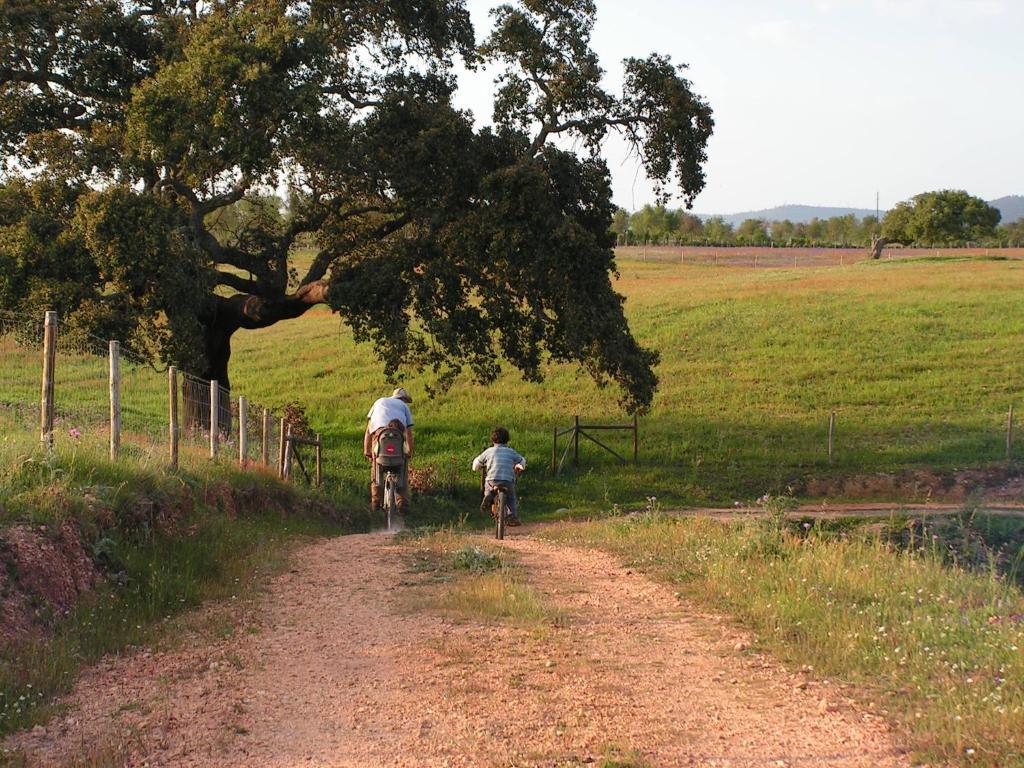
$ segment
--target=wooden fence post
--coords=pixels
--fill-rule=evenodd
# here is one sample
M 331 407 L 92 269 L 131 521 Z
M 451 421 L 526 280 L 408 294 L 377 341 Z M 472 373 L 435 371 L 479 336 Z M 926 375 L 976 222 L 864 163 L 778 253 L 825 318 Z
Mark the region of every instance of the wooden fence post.
M 177 371 L 174 366 L 168 366 L 169 441 L 169 456 L 170 466 L 176 468 L 178 464 L 179 442 L 178 401 Z
M 639 442 L 638 437 L 638 417 L 636 413 L 634 413 L 633 422 L 633 458 L 634 464 L 638 463 Z
M 828 442 L 828 460 L 831 465 L 833 460 L 834 442 L 834 435 L 836 419 L 835 411 L 832 411 L 829 419 Z
M 286 418 L 281 418 L 280 423 L 279 448 L 278 461 L 278 476 L 283 479 L 285 476 L 285 455 L 287 439 L 287 433 L 288 427 Z
M 219 384 L 216 380 L 210 381 L 210 455 L 211 459 L 217 459 L 219 451 L 219 411 L 220 389 Z
M 109 442 L 110 452 L 110 461 L 118 460 L 120 445 L 121 421 L 120 386 L 121 382 L 119 359 L 119 342 L 111 340 L 109 344 L 109 384 L 110 430 Z
M 248 429 L 247 406 L 247 400 L 245 396 L 239 396 L 239 464 L 244 469 L 248 464 Z
M 40 420 L 41 440 L 49 448 L 53 448 L 54 398 L 54 384 L 58 323 L 57 312 L 48 310 L 45 314 L 43 348 L 43 373 L 41 389 L 41 403 Z
M 318 433 L 316 434 L 315 459 L 315 483 L 317 488 L 322 487 L 322 436 Z
M 287 425 L 287 429 L 284 452 L 284 462 L 283 477 L 285 480 L 289 480 L 291 476 L 291 467 L 293 448 L 293 444 L 291 440 L 291 425 Z
M 1014 405 L 1011 403 L 1008 410 L 1006 434 L 1006 461 L 1010 462 L 1012 458 L 1013 428 L 1014 428 Z
M 262 464 L 269 467 L 269 437 L 271 420 L 270 419 L 270 413 L 268 409 L 264 408 L 262 418 L 262 454 L 261 452 Z
M 578 466 L 579 460 L 579 428 L 580 420 L 578 414 L 575 419 L 573 435 L 574 445 L 574 466 Z

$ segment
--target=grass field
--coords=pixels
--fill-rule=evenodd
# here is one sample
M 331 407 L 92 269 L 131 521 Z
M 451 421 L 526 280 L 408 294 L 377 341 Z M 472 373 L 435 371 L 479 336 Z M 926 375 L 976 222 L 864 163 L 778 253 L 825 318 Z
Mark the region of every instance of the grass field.
M 821 268 L 751 269 L 621 261 L 618 288 L 628 297 L 627 309 L 635 335 L 661 353 L 660 387 L 652 412 L 641 420 L 640 466 L 623 466 L 584 441 L 580 468 L 553 479 L 548 472 L 552 428 L 570 426 L 574 415 L 602 423 L 624 421 L 614 389 L 601 389 L 574 366 L 550 366 L 545 384 L 529 384 L 509 370 L 490 388 L 464 381 L 432 400 L 426 396 L 427 378 L 412 375 L 400 382 L 414 394 L 419 467 L 434 467 L 440 492 L 416 505 L 431 518 L 458 516 L 470 507 L 477 481 L 467 468 L 495 423 L 504 424 L 533 465 L 521 488 L 528 516 L 641 505 L 652 494 L 667 504 L 729 504 L 807 480 L 921 468 L 949 469 L 992 465 L 1004 457 L 1005 413 L 1024 381 L 1024 313 L 1020 313 L 1024 261 L 928 258 Z M 292 400 L 305 406 L 314 426 L 325 434 L 328 482 L 352 499 L 364 497 L 367 471 L 360 452 L 365 413 L 373 399 L 391 390 L 370 347 L 356 344 L 337 317 L 320 308 L 299 319 L 235 336 L 232 364 L 234 392 L 277 409 Z M 159 461 L 166 380 L 156 371 L 131 367 L 125 381 L 126 429 L 153 436 Z M 85 417 L 103 418 L 106 392 L 103 360 L 66 357 L 58 373 L 58 400 L 74 398 Z M 4 354 L 0 398 L 35 406 L 38 399 L 38 354 Z M 827 464 L 827 422 L 830 410 L 837 413 L 835 461 Z M 630 448 L 628 436 L 604 435 L 624 453 Z M 102 444 L 103 430 L 91 432 Z
M 770 268 L 844 266 L 871 260 L 867 247 L 825 248 L 821 247 L 751 246 L 687 246 L 650 244 L 618 247 L 618 257 L 643 261 L 720 266 Z M 915 260 L 935 258 L 948 259 L 998 258 L 1018 260 L 1024 258 L 1024 248 L 905 248 L 898 246 L 884 249 L 880 260 Z
M 615 390 L 597 388 L 587 376 L 571 366 L 551 367 L 544 385 L 525 383 L 511 370 L 490 388 L 463 382 L 432 401 L 425 397 L 426 378 L 412 376 L 401 381 L 416 399 L 418 463 L 437 465 L 462 510 L 476 481 L 467 468 L 494 423 L 505 424 L 534 467 L 521 486 L 528 514 L 550 514 L 561 508 L 580 510 L 635 504 L 652 495 L 671 504 L 731 503 L 812 476 L 894 471 L 915 467 L 958 468 L 991 464 L 1003 457 L 1005 412 L 1022 383 L 1024 262 L 970 260 L 878 262 L 833 269 L 744 270 L 621 261 L 618 288 L 628 297 L 627 308 L 635 335 L 661 353 L 660 387 L 652 412 L 641 420 L 641 465 L 624 467 L 585 444 L 580 468 L 555 479 L 548 474 L 552 427 L 570 425 L 574 414 L 603 423 L 623 420 Z M 236 336 L 233 360 L 235 384 L 265 402 L 301 401 L 327 437 L 332 476 L 358 491 L 367 473 L 360 455 L 360 437 L 368 404 L 390 389 L 369 346 L 356 346 L 338 319 L 321 309 L 289 323 Z M 835 408 L 838 420 L 835 465 L 826 463 L 827 414 Z

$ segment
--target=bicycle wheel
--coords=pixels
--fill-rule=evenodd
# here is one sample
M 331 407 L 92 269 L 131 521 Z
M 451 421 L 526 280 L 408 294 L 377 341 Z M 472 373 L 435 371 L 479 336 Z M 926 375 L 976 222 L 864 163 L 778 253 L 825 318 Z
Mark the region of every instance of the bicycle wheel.
M 500 540 L 504 538 L 506 515 L 506 493 L 502 490 L 498 490 L 495 502 L 496 506 L 495 522 L 496 528 L 496 538 Z
M 387 529 L 390 530 L 397 514 L 396 481 L 394 473 L 388 471 L 385 484 L 385 496 L 384 503 L 386 518 Z

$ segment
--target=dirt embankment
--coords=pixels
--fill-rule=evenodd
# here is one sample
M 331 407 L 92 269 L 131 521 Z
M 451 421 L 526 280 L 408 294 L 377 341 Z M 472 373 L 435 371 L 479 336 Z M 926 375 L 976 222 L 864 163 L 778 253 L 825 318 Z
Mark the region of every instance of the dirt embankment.
M 887 501 L 899 500 L 910 503 L 962 503 L 978 498 L 992 503 L 1024 501 L 1024 475 L 1017 469 L 1009 467 L 990 467 L 980 469 L 946 470 L 920 469 L 897 473 L 881 473 L 813 478 L 794 484 L 794 492 L 803 497 L 874 501 Z
M 17 524 L 0 532 L 0 647 L 40 632 L 73 608 L 81 595 L 92 590 L 100 578 L 100 574 L 86 552 L 77 526 L 68 520 L 54 529 Z
M 855 706 L 849 691 L 785 669 L 745 647 L 748 639 L 721 618 L 696 611 L 665 587 L 623 567 L 607 554 L 553 546 L 518 532 L 507 544 L 521 561 L 528 584 L 563 620 L 553 624 L 519 626 L 443 615 L 429 608 L 444 585 L 433 575 L 411 571 L 402 548 L 383 535 L 347 536 L 313 545 L 298 553 L 294 564 L 240 620 L 242 631 L 217 642 L 194 643 L 175 651 L 113 659 L 89 671 L 67 702 L 67 712 L 44 729 L 14 737 L 6 746 L 23 750 L 36 765 L 59 765 L 70 756 L 98 749 L 123 755 L 127 763 L 160 766 L 588 766 L 614 755 L 625 765 L 674 766 L 830 765 L 878 768 L 909 765 L 881 720 Z
M 225 482 L 206 483 L 198 492 L 183 484 L 171 491 L 123 493 L 115 502 L 107 502 L 86 488 L 72 492 L 55 487 L 34 503 L 48 507 L 38 515 L 49 523 L 0 525 L 0 650 L 27 639 L 43 637 L 85 597 L 104 582 L 117 579 L 118 565 L 108 559 L 103 543 L 109 536 L 127 540 L 141 532 L 170 538 L 196 535 L 196 530 L 189 525 L 189 519 L 198 504 L 231 518 L 295 505 L 291 493 L 254 485 L 240 489 Z

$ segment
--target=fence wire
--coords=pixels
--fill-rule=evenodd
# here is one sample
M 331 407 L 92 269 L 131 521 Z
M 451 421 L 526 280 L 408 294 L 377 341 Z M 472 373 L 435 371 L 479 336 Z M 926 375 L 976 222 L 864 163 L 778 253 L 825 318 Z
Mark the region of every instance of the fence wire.
M 171 425 L 171 391 L 176 397 L 179 456 L 209 457 L 211 450 L 211 422 L 217 438 L 218 455 L 225 460 L 235 460 L 254 467 L 265 463 L 274 472 L 279 467 L 282 419 L 292 418 L 286 409 L 275 410 L 264 404 L 246 401 L 245 452 L 241 451 L 242 440 L 239 395 L 218 383 L 214 389 L 209 380 L 179 371 L 172 391 L 170 372 L 150 366 L 143 357 L 122 344 L 118 352 L 121 452 L 164 462 L 170 457 Z M 111 342 L 58 324 L 54 370 L 54 418 L 53 441 L 56 447 L 86 445 L 103 452 L 109 450 L 111 423 Z M 11 312 L 0 312 L 0 426 L 6 434 L 31 434 L 38 439 L 41 427 L 41 398 L 44 357 L 44 319 Z M 211 418 L 211 401 L 216 393 L 216 415 Z
M 43 325 L 40 319 L 8 312 L 0 312 L 0 409 L 0 424 L 7 428 L 27 429 L 38 428 L 40 416 L 39 411 L 41 384 L 38 374 L 41 364 L 41 344 Z
M 684 245 L 669 243 L 634 244 L 616 247 L 616 257 L 627 260 L 698 266 L 711 266 L 755 268 L 823 267 L 846 266 L 872 260 L 867 247 L 827 247 L 741 246 Z M 882 250 L 881 261 L 917 259 L 927 257 L 980 257 L 997 256 L 1004 259 L 1024 260 L 1024 248 L 975 248 L 971 249 L 899 248 L 890 247 Z
M 58 325 L 54 374 L 54 428 L 53 437 L 55 444 L 81 444 L 97 448 L 109 445 L 110 419 L 108 341 L 83 334 L 62 333 L 62 328 Z M 41 361 L 42 336 L 39 345 Z M 35 379 L 41 378 L 38 371 Z

